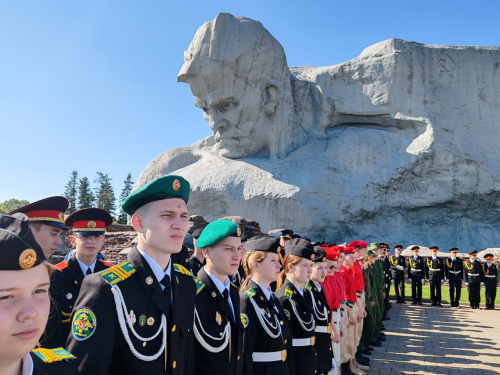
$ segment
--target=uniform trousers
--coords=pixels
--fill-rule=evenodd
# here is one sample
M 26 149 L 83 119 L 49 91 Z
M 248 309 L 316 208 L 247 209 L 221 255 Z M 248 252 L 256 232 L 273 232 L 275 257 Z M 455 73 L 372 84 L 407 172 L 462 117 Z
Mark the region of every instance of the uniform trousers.
M 345 363 L 353 358 L 357 348 L 356 341 L 355 343 L 356 337 L 356 325 L 358 324 L 352 325 L 349 324 L 347 328 L 346 343 L 344 353 L 342 353 L 343 358 L 342 363 Z M 355 304 L 351 307 L 348 307 L 349 312 L 349 316 L 353 318 L 350 319 L 357 321 L 357 308 Z
M 356 321 L 355 338 L 355 347 L 357 348 L 360 342 L 360 341 L 362 334 L 364 322 L 364 319 L 362 319 L 361 322 Z M 365 295 L 364 291 L 360 292 L 357 292 L 357 298 L 360 299 L 360 303 L 361 307 L 360 311 L 363 312 L 365 311 Z
M 341 303 L 341 325 L 340 323 L 341 328 L 342 336 L 340 340 L 341 363 L 345 363 L 349 359 L 346 359 L 345 352 L 346 345 L 347 341 L 347 337 L 348 319 L 348 309 L 347 304 L 343 303 Z
M 450 303 L 459 305 L 458 304 L 460 301 L 461 296 L 461 292 L 462 280 L 451 280 L 449 283 L 449 287 L 450 287 L 449 291 L 450 297 Z
M 473 307 L 479 307 L 480 301 L 480 284 L 479 282 L 477 283 L 470 283 L 468 287 L 469 297 L 470 306 Z
M 494 308 L 496 296 L 497 288 L 497 284 L 496 279 L 493 279 L 493 281 L 486 280 L 485 283 L 485 291 L 486 303 L 486 307 L 490 308 Z
M 338 343 L 332 342 L 332 347 L 334 358 L 336 365 L 337 368 L 340 368 L 341 361 L 340 348 L 340 343 Z M 340 334 L 341 324 L 341 316 L 340 311 L 332 311 L 332 321 L 335 327 Z
M 400 301 L 405 299 L 405 291 L 404 278 L 397 278 L 395 279 L 394 280 L 394 286 L 395 294 L 397 301 Z
M 373 308 L 372 306 L 371 308 L 370 301 L 367 301 L 365 308 L 367 315 L 364 320 L 362 334 L 359 346 L 358 347 L 361 351 L 367 348 L 372 340 L 374 329 L 375 322 L 374 319 L 374 310 L 379 308 L 376 304 L 377 302 L 376 300 Z
M 411 281 L 412 289 L 412 296 L 413 302 L 421 302 L 422 298 L 422 283 L 420 278 L 412 278 L 412 283 Z
M 432 280 L 428 283 L 430 284 L 430 289 L 431 301 L 434 303 L 441 303 L 441 280 Z

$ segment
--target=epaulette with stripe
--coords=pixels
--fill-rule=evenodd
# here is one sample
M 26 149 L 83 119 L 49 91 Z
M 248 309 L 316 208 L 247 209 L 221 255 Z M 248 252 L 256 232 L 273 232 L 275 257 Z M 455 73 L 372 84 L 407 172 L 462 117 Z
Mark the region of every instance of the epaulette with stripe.
M 289 299 L 292 298 L 293 294 L 293 291 L 288 287 L 286 287 L 284 294 L 285 297 Z
M 185 275 L 192 276 L 194 275 L 188 270 L 188 269 L 183 266 L 179 264 L 175 264 L 174 262 L 173 267 L 175 271 Z
M 115 264 L 102 260 L 100 261 L 105 265 L 109 267 L 113 267 L 114 265 Z
M 59 271 L 63 270 L 63 269 L 68 267 L 68 265 L 66 261 L 63 261 L 57 264 L 52 267 L 54 270 L 58 270 Z
M 61 361 L 64 359 L 72 359 L 77 358 L 61 347 L 60 348 L 52 349 L 38 348 L 31 351 L 40 358 L 43 362 L 47 363 L 51 363 Z
M 195 281 L 197 290 L 196 294 L 198 294 L 205 286 L 205 284 L 200 280 L 195 277 L 193 277 Z
M 256 292 L 251 288 L 248 289 L 248 290 L 244 292 L 244 295 L 250 298 L 253 298 L 251 297 L 255 296 Z
M 127 261 L 122 263 L 114 266 L 100 273 L 100 274 L 106 281 L 112 285 L 124 280 L 131 276 L 135 272 L 135 268 Z
M 230 282 L 231 285 L 237 289 L 239 288 L 234 284 L 235 283 Z
M 310 283 L 307 283 L 304 288 L 305 290 L 310 291 L 312 290 L 312 287 Z

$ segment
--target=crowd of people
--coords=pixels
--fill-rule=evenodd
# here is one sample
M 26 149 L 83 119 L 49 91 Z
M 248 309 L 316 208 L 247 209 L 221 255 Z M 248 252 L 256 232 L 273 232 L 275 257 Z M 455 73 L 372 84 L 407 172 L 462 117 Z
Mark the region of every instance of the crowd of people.
M 497 280 L 497 269 L 490 253 L 485 264 L 478 262 L 474 251 L 465 262 L 456 257 L 457 248 L 450 249 L 450 259 L 437 258 L 437 247 L 431 247 L 432 256 L 426 259 L 418 256 L 418 245 L 413 248 L 413 257 L 401 256 L 402 245 L 396 245 L 392 256 L 388 244 L 355 240 L 342 245 L 314 242 L 283 229 L 245 239 L 236 223 L 218 219 L 193 233 L 194 247 L 191 257 L 183 243 L 188 227 L 189 183 L 180 176 L 170 175 L 157 178 L 131 193 L 122 205 L 137 233 L 137 245 L 129 252 L 127 261 L 115 265 L 97 257 L 105 242 L 106 228 L 113 222 L 109 212 L 96 208 L 85 208 L 65 217 L 68 201 L 63 197 L 52 197 L 36 202 L 0 217 L 0 287 L 0 373 L 8 375 L 53 374 L 229 374 L 274 374 L 289 375 L 364 374 L 369 371 L 369 354 L 386 340 L 383 322 L 390 307 L 389 292 L 393 281 L 396 303 L 405 303 L 405 273 L 412 286 L 413 304 L 422 304 L 422 283 L 426 278 L 430 282 L 432 305 L 441 306 L 441 283 L 449 281 L 451 307 L 458 307 L 462 282 L 468 287 L 471 307 L 478 308 L 481 283 L 486 287 L 486 309 L 494 308 Z M 61 242 L 61 232 L 72 228 L 71 243 L 75 249 L 67 259 L 55 265 L 47 262 Z

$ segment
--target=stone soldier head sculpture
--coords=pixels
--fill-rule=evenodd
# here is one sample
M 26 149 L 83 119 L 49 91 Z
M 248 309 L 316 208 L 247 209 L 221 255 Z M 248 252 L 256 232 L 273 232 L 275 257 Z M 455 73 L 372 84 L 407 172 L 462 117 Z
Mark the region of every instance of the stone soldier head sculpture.
M 222 13 L 218 15 L 215 19 L 202 25 L 197 32 L 184 56 L 184 64 L 178 75 L 178 82 L 187 82 L 194 97 L 195 105 L 203 110 L 205 119 L 213 131 L 216 147 L 221 155 L 233 159 L 250 157 L 273 158 L 283 158 L 299 137 L 294 133 L 293 104 L 290 73 L 282 46 L 259 22 L 245 18 Z

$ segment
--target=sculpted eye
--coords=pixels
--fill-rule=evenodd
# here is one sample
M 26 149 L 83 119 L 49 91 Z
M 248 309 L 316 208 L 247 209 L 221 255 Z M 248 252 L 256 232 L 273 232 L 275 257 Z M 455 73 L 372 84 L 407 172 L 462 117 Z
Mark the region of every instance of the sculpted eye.
M 221 101 L 219 104 L 219 109 L 222 113 L 223 112 L 233 109 L 236 105 L 237 104 L 233 101 L 228 100 L 224 101 Z

